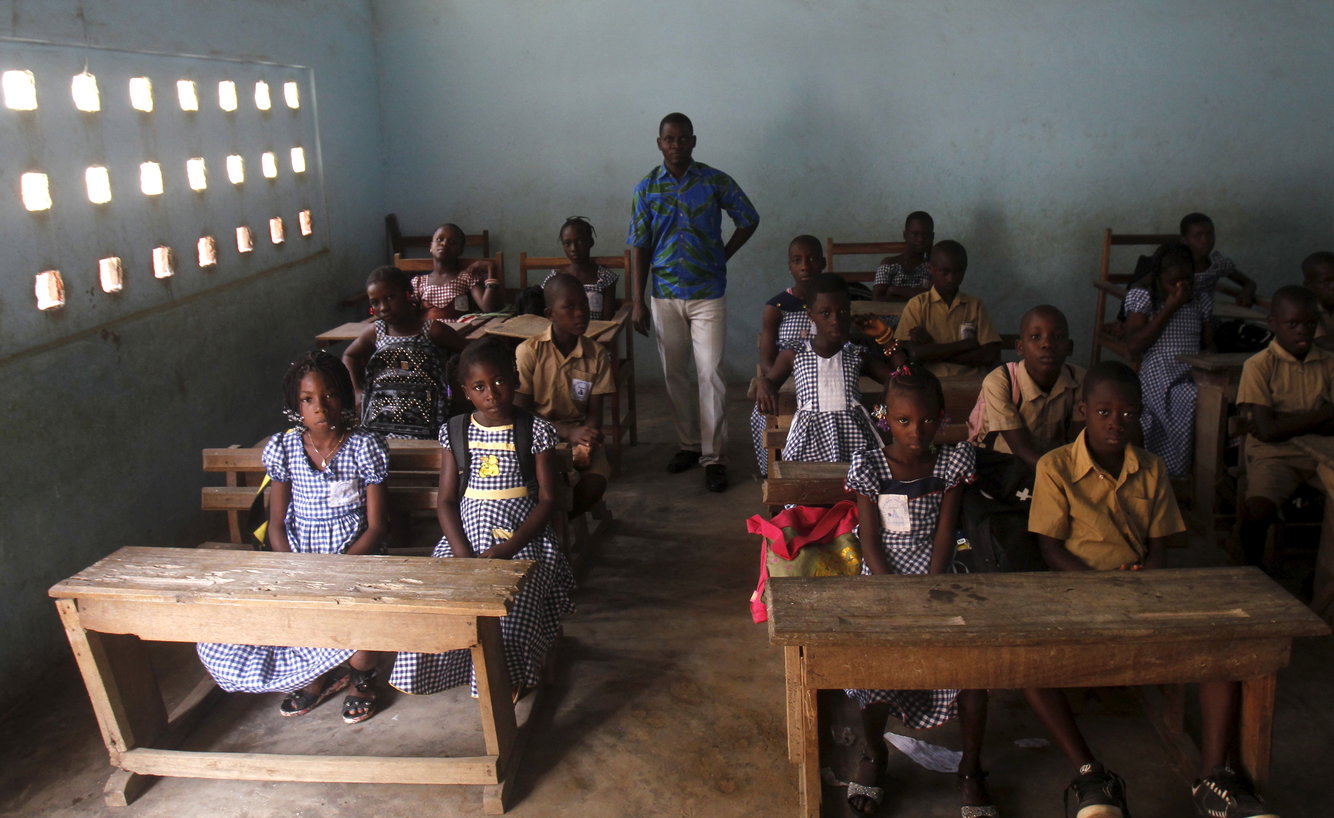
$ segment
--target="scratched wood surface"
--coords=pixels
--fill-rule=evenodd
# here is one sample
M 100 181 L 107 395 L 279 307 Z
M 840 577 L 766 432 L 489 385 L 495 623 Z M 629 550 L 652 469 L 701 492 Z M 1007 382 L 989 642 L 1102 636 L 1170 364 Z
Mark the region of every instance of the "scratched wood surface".
M 435 559 L 420 557 L 331 555 L 136 547 L 125 547 L 49 589 L 49 595 L 56 598 L 284 608 L 343 609 L 353 606 L 363 613 L 421 612 L 481 616 L 505 616 L 523 584 L 531 561 L 471 559 Z
M 952 646 L 978 645 L 1095 644 L 1100 641 L 1176 641 L 1193 636 L 1217 640 L 1325 635 L 1330 629 L 1304 606 L 1255 567 L 1157 570 L 1142 572 L 1103 572 L 794 578 L 771 578 L 769 585 L 769 626 L 773 645 Z
M 527 339 L 543 332 L 551 325 L 547 318 L 535 315 L 518 315 L 487 326 L 486 331 L 489 334 L 519 339 Z M 584 335 L 595 339 L 604 332 L 615 328 L 619 322 L 612 320 L 590 320 Z

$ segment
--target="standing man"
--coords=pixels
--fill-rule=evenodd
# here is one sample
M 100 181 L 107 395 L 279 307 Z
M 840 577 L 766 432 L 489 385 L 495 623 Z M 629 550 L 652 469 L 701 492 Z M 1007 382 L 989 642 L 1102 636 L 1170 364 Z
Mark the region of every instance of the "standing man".
M 657 341 L 680 449 L 667 464 L 668 473 L 683 472 L 699 461 L 705 468 L 705 484 L 709 491 L 722 492 L 728 485 L 725 464 L 727 429 L 725 413 L 725 385 L 720 370 L 725 341 L 725 313 L 726 263 L 754 234 L 760 218 L 749 200 L 731 176 L 691 159 L 697 141 L 689 117 L 673 112 L 661 120 L 657 142 L 664 163 L 650 171 L 634 189 L 628 243 L 635 249 L 631 284 L 632 317 L 636 331 L 647 335 L 650 317 L 657 333 Z M 724 246 L 721 233 L 721 213 L 725 210 L 736 228 Z M 687 377 L 688 362 L 693 355 L 698 380 L 697 393 Z M 651 304 L 646 306 L 643 293 L 652 271 Z

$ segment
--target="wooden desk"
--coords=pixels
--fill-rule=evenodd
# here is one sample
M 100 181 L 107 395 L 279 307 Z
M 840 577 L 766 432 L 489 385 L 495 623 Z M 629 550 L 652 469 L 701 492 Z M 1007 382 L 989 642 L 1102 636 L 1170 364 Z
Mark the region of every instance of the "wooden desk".
M 796 578 L 770 578 L 767 603 L 771 644 L 783 646 L 785 652 L 789 760 L 799 766 L 800 816 L 816 818 L 820 813 L 818 690 L 852 688 L 893 689 L 969 689 L 1163 684 L 1225 680 L 1242 680 L 1240 746 L 1243 768 L 1261 785 L 1268 775 L 1277 671 L 1288 664 L 1293 637 L 1327 635 L 1331 629 L 1255 568 L 1207 568 L 1151 571 Z
M 778 508 L 788 504 L 809 505 L 830 505 L 851 497 L 843 489 L 850 463 L 826 463 L 777 460 L 771 463 L 769 476 L 763 483 L 763 502 L 772 508 Z
M 84 680 L 113 766 L 119 768 L 106 787 L 107 804 L 124 805 L 137 797 L 152 776 L 291 781 L 486 785 L 483 802 L 487 814 L 502 814 L 518 762 L 520 744 L 499 627 L 523 585 L 532 563 L 527 561 L 298 554 L 126 547 L 50 589 Z M 184 642 L 204 641 L 431 653 L 470 648 L 475 666 L 486 755 L 454 758 L 311 755 L 177 751 L 207 696 L 198 692 L 169 716 L 141 640 Z
M 1197 388 L 1193 478 L 1193 492 L 1190 513 L 1195 528 L 1213 543 L 1222 532 L 1231 532 L 1230 515 L 1219 515 L 1217 502 L 1220 484 L 1225 475 L 1223 458 L 1227 437 L 1227 407 L 1235 401 L 1236 392 L 1242 366 L 1254 353 L 1202 353 L 1178 355 L 1179 361 L 1188 365 Z
M 1266 321 L 1269 316 L 1269 312 L 1259 307 L 1244 307 L 1234 302 L 1215 300 L 1212 315 L 1217 318 L 1234 319 L 1241 319 L 1260 322 Z
M 373 320 L 369 318 L 364 320 L 345 323 L 319 334 L 315 338 L 316 345 L 323 349 L 337 343 L 349 342 L 359 337 L 371 324 Z M 478 338 L 484 330 L 494 322 L 498 323 L 504 321 L 507 316 L 489 316 L 489 317 L 447 322 L 445 323 L 466 339 Z
M 1327 488 L 1319 544 L 1316 559 L 1313 593 L 1311 609 L 1328 623 L 1334 624 L 1334 496 L 1330 495 Z M 1334 438 L 1316 435 L 1303 435 L 1291 439 L 1295 445 L 1316 459 L 1317 463 L 1326 469 L 1334 470 Z

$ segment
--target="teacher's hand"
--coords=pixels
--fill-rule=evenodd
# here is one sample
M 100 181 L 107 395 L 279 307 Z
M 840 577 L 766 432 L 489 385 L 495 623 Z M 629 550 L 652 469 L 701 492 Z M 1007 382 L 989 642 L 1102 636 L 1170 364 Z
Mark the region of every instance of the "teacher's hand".
M 632 306 L 631 317 L 632 323 L 635 331 L 642 335 L 647 336 L 650 324 L 650 317 L 646 306 L 641 302 L 637 302 Z

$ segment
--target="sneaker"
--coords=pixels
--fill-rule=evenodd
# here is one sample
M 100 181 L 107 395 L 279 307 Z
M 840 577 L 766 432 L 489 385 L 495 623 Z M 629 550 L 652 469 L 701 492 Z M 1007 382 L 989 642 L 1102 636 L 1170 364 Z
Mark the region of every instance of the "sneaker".
M 670 460 L 666 468 L 668 472 L 674 474 L 683 472 L 690 468 L 699 462 L 702 453 L 697 451 L 683 450 L 679 450 Z
M 1066 792 L 1066 811 L 1068 815 L 1068 799 L 1071 792 L 1075 795 L 1077 812 L 1075 818 L 1131 818 L 1126 802 L 1124 781 L 1116 774 L 1106 770 L 1098 763 L 1082 765 L 1078 774 L 1071 782 Z
M 1266 809 L 1263 802 L 1253 791 L 1248 781 L 1229 767 L 1216 767 L 1210 776 L 1196 782 L 1192 788 L 1192 794 L 1197 816 L 1201 818 L 1278 818 L 1277 814 Z

